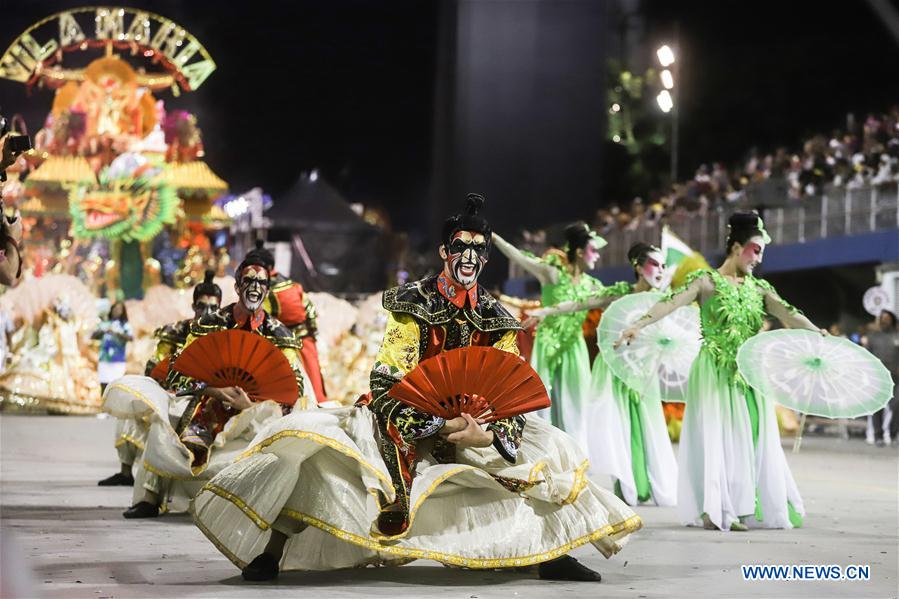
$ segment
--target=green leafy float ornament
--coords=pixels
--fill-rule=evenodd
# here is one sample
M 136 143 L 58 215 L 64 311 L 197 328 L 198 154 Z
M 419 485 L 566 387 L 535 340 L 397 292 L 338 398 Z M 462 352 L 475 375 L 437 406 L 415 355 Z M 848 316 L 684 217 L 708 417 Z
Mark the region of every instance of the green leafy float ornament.
M 116 158 L 109 167 L 102 169 L 99 178 L 99 185 L 79 185 L 70 190 L 70 209 L 73 233 L 76 238 L 87 239 L 102 238 L 127 242 L 151 240 L 162 230 L 163 226 L 174 222 L 178 205 L 178 198 L 174 190 L 157 177 L 162 169 L 150 165 L 144 156 L 134 153 L 125 153 Z

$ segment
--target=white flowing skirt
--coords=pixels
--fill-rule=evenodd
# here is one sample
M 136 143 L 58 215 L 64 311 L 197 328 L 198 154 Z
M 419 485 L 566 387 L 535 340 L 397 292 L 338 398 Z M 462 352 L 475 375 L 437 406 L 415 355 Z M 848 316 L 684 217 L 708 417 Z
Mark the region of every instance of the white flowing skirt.
M 492 447 L 460 449 L 457 463 L 439 465 L 426 454 L 417 466 L 410 497 L 410 525 L 405 533 L 387 539 L 371 528 L 379 512 L 378 493 L 391 501 L 395 498 L 391 478 L 378 450 L 373 415 L 365 408 L 338 408 L 294 413 L 269 424 L 254 441 L 249 450 L 205 485 L 193 502 L 194 521 L 219 550 L 241 569 L 263 551 L 273 529 L 294 534 L 287 542 L 281 570 L 321 570 L 424 559 L 473 568 L 493 568 L 529 565 L 553 559 L 589 542 L 607 557 L 619 551 L 629 534 L 643 526 L 638 516 L 615 496 L 595 485 L 586 475 L 588 464 L 570 437 L 539 419 L 528 419 L 516 465 L 508 464 Z M 520 493 L 514 493 L 498 483 L 492 474 L 526 482 Z
M 629 408 L 630 398 L 621 391 L 621 386 L 613 384 L 614 376 L 600 354 L 593 363 L 591 401 L 584 410 L 579 438 L 590 460 L 591 471 L 595 476 L 606 475 L 619 482 L 625 501 L 631 505 L 637 505 L 638 499 L 633 470 L 631 442 L 632 422 Z M 677 497 L 678 468 L 665 421 L 661 403 L 658 399 L 645 397 L 640 399 L 636 407 L 639 412 L 646 465 L 653 501 L 660 506 L 675 506 Z
M 133 502 L 140 501 L 146 489 L 164 495 L 163 508 L 172 511 L 185 511 L 188 507 L 188 503 L 202 485 L 232 462 L 237 455 L 246 450 L 252 440 L 267 422 L 280 418 L 282 413 L 279 405 L 269 401 L 256 404 L 228 420 L 223 431 L 216 436 L 205 463 L 199 467 L 192 467 L 193 454 L 181 441 L 175 429 L 189 401 L 190 397 L 176 397 L 168 393 L 152 378 L 135 375 L 127 375 L 111 383 L 104 394 L 103 410 L 120 418 L 148 423 L 145 443 L 135 476 Z
M 792 528 L 789 513 L 790 504 L 799 515 L 805 514 L 802 501 L 782 448 L 773 404 L 756 395 L 759 417 L 757 446 L 753 442 L 753 428 L 745 394 L 740 386 L 718 368 L 711 356 L 703 349 L 694 363 L 691 371 L 679 450 L 678 514 L 685 525 L 702 525 L 702 513 L 707 513 L 711 521 L 725 531 L 742 516 L 748 526 L 771 528 Z M 756 518 L 756 492 L 761 519 Z

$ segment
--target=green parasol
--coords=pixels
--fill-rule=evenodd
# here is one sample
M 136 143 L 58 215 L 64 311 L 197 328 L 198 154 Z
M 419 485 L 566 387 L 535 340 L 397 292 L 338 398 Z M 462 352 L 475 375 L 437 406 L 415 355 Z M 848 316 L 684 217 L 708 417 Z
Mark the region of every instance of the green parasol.
M 832 418 L 851 418 L 872 413 L 884 407 L 893 395 L 893 382 L 890 373 L 876 357 L 866 350 L 846 339 L 823 335 L 817 332 L 796 329 L 771 331 L 759 334 L 746 341 L 738 351 L 737 362 L 740 373 L 753 388 L 768 399 L 802 413 Z
M 602 316 L 599 328 L 599 346 L 604 359 L 615 375 L 640 395 L 656 394 L 656 388 L 663 401 L 684 401 L 690 369 L 701 347 L 700 317 L 698 307 L 688 306 L 679 308 L 657 322 L 642 328 L 633 341 L 616 349 L 612 346 L 619 338 L 623 330 L 630 327 L 664 296 L 661 292 L 643 292 L 625 296 L 612 303 Z

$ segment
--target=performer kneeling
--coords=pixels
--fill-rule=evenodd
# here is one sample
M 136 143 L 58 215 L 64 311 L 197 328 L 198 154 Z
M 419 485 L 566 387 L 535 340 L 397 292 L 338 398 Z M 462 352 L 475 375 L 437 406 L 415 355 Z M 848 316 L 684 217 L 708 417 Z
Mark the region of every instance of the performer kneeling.
M 269 287 L 268 257 L 264 251 L 250 251 L 237 270 L 236 288 L 240 301 L 212 312 L 193 322 L 184 347 L 172 357 L 165 386 L 170 392 L 193 397 L 174 424 L 168 418 L 171 397 L 151 381 L 142 377 L 116 384 L 124 393 L 146 398 L 147 402 L 155 403 L 153 422 L 142 465 L 146 472 L 141 473 L 143 493 L 139 495 L 136 488 L 134 505 L 122 514 L 127 518 L 156 517 L 171 481 L 195 482 L 214 473 L 243 451 L 262 425 L 291 411 L 289 406 L 268 401 L 254 403 L 240 384 L 216 388 L 178 371 L 178 358 L 195 343 L 209 335 L 222 331 L 241 330 L 261 337 L 276 347 L 286 359 L 295 379 L 298 407 L 306 409 L 307 399 L 303 394 L 305 375 L 299 355 L 300 342 L 289 329 L 261 308 Z M 212 462 L 213 452 L 219 458 Z
M 163 383 L 168 373 L 168 367 L 171 357 L 186 344 L 191 322 L 211 312 L 219 309 L 222 296 L 221 288 L 213 282 L 214 272 L 206 271 L 204 281 L 194 288 L 192 306 L 194 317 L 162 326 L 153 333 L 157 341 L 155 352 L 146 364 L 145 376 L 157 378 L 158 382 Z M 130 415 L 117 417 L 115 445 L 120 461 L 121 467 L 119 472 L 98 482 L 98 486 L 133 486 L 134 480 L 132 473 L 132 466 L 145 448 L 150 424 L 143 418 Z
M 390 313 L 383 344 L 371 374 L 371 392 L 354 407 L 292 414 L 270 424 L 247 452 L 208 483 L 193 501 L 194 519 L 201 531 L 252 580 L 273 579 L 281 570 L 342 568 L 370 564 L 401 563 L 420 558 L 471 568 L 517 567 L 538 564 L 541 578 L 598 581 L 601 576 L 567 555 L 573 548 L 590 542 L 608 558 L 621 548 L 627 536 L 643 524 L 628 506 L 585 476 L 589 464 L 571 437 L 539 419 L 520 416 L 498 420 L 484 427 L 469 414 L 450 419 L 420 411 L 390 396 L 392 388 L 422 361 L 452 349 L 481 346 L 518 354 L 514 336 L 521 325 L 492 297 L 476 284 L 490 249 L 490 226 L 477 213 L 484 199 L 472 193 L 465 213 L 446 221 L 440 254 L 445 264 L 443 273 L 384 292 L 383 304 Z

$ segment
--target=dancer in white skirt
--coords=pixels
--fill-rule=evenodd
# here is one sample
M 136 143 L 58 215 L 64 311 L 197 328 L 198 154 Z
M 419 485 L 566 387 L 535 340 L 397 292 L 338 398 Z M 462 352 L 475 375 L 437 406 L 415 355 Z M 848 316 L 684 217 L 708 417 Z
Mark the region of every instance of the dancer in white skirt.
M 804 507 L 781 446 L 774 405 L 745 382 L 737 370 L 736 354 L 743 342 L 760 331 L 766 314 L 776 317 L 787 327 L 821 331 L 800 312 L 782 299 L 770 284 L 753 276 L 753 269 L 762 262 L 764 250 L 770 239 L 759 216 L 754 213 L 736 213 L 730 217 L 725 261 L 718 270 L 700 270 L 690 275 L 685 286 L 654 306 L 632 327 L 624 331 L 618 343 L 630 341 L 644 327 L 695 301 L 700 303 L 703 345 L 691 369 L 679 452 L 678 511 L 684 524 L 716 529 L 746 531 L 747 527 L 788 528 L 801 525 Z
M 268 401 L 253 403 L 241 387 L 213 388 L 206 386 L 170 368 L 164 389 L 150 377 L 126 376 L 110 385 L 104 396 L 105 409 L 116 416 L 130 414 L 150 419 L 151 425 L 145 451 L 135 480 L 134 504 L 122 514 L 127 518 L 148 518 L 158 516 L 162 508 L 183 509 L 200 485 L 231 462 L 249 443 L 267 421 L 280 418 L 284 412 L 281 405 Z M 192 323 L 184 348 L 200 337 L 217 331 L 240 329 L 262 336 L 279 348 L 293 369 L 300 395 L 294 409 L 306 409 L 309 402 L 303 394 L 306 378 L 299 355 L 300 342 L 288 328 L 260 308 L 268 291 L 270 255 L 264 249 L 249 252 L 237 270 L 236 288 L 240 301 L 208 314 Z M 195 420 L 201 397 L 211 398 L 240 413 L 221 423 L 221 429 L 209 430 Z M 172 396 L 166 389 L 180 393 L 196 391 L 187 397 Z M 170 359 L 173 364 L 177 359 L 177 354 Z
M 220 308 L 222 293 L 221 288 L 213 282 L 214 272 L 206 271 L 204 280 L 194 288 L 192 306 L 194 318 L 175 322 L 161 327 L 154 332 L 157 344 L 153 355 L 146 364 L 145 375 L 151 377 L 155 374 L 157 382 L 163 383 L 167 375 L 167 368 L 170 357 L 183 347 L 188 337 L 191 322 Z M 140 457 L 145 448 L 150 426 L 148 421 L 143 417 L 137 417 L 129 411 L 127 415 L 117 418 L 116 426 L 115 445 L 120 460 L 120 471 L 98 482 L 98 486 L 133 486 L 134 482 L 132 470 L 133 465 Z M 150 415 L 149 409 L 144 412 L 145 417 Z
M 490 249 L 490 227 L 477 213 L 484 198 L 471 194 L 465 212 L 445 222 L 440 254 L 446 264 L 441 274 L 386 291 L 382 302 L 390 314 L 384 340 L 371 374 L 371 393 L 351 408 L 294 413 L 269 425 L 242 457 L 211 480 L 193 501 L 194 521 L 220 551 L 241 569 L 246 580 L 268 580 L 284 570 L 341 568 L 371 564 L 401 563 L 420 558 L 468 568 L 503 568 L 538 564 L 541 578 L 598 581 L 601 576 L 567 555 L 572 549 L 591 542 L 607 558 L 619 550 L 629 534 L 641 527 L 641 519 L 614 495 L 597 487 L 586 475 L 589 464 L 571 437 L 537 418 L 513 417 L 483 426 L 467 415 L 448 420 L 419 411 L 388 396 L 390 388 L 422 360 L 459 346 L 489 346 L 518 354 L 514 339 L 520 324 L 491 296 L 476 284 Z
M 612 373 L 600 353 L 593 363 L 591 399 L 584 406 L 580 440 L 590 460 L 592 474 L 611 476 L 614 482 L 615 492 L 630 505 L 650 501 L 662 506 L 675 506 L 677 494 L 677 466 L 659 396 L 649 393 L 641 396 Z M 634 293 L 662 289 L 668 285 L 663 257 L 659 248 L 640 242 L 629 248 L 628 257 L 638 281 L 631 287 Z M 555 314 L 588 310 L 608 304 L 607 297 L 597 297 L 583 302 L 563 305 L 537 311 L 537 317 Z

